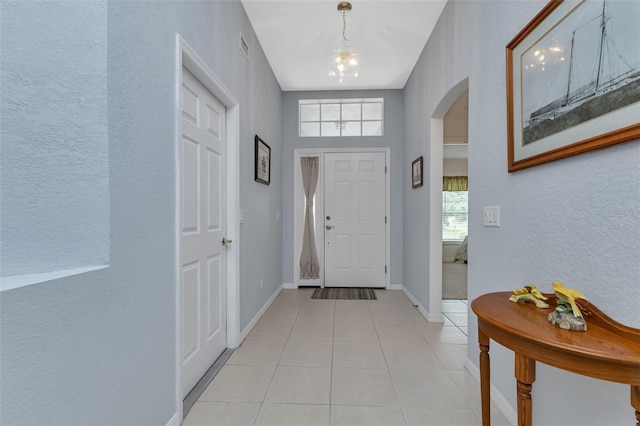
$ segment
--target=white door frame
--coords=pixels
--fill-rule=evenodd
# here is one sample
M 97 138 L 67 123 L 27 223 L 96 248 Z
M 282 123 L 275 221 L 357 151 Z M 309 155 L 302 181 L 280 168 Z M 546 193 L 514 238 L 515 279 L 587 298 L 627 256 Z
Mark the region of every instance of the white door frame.
M 320 157 L 318 183 L 315 194 L 324 194 L 324 153 L 362 153 L 366 152 L 377 153 L 385 153 L 387 173 L 385 175 L 386 194 L 385 205 L 385 214 L 387 218 L 387 224 L 385 231 L 385 261 L 387 268 L 387 272 L 385 276 L 385 289 L 390 289 L 391 266 L 390 261 L 390 229 L 391 225 L 390 204 L 390 194 L 391 190 L 390 183 L 391 170 L 390 147 L 373 147 L 371 148 L 304 148 L 294 149 L 294 160 L 293 171 L 294 175 L 293 196 L 293 287 L 304 286 L 319 286 L 324 287 L 324 234 L 323 230 L 324 220 L 316 220 L 316 244 L 320 266 L 320 278 L 316 280 L 301 280 L 299 263 L 300 253 L 302 249 L 302 238 L 304 223 L 304 192 L 302 180 L 300 161 L 301 157 Z M 316 199 L 315 211 L 324 214 L 324 197 Z
M 176 40 L 176 54 L 175 117 L 176 121 L 175 146 L 175 191 L 176 195 L 175 212 L 175 238 L 176 244 L 175 297 L 176 315 L 175 319 L 176 341 L 175 351 L 176 361 L 176 393 L 177 415 L 181 424 L 183 408 L 182 381 L 182 357 L 181 353 L 182 343 L 180 289 L 180 257 L 181 249 L 180 228 L 181 224 L 180 201 L 180 180 L 181 154 L 180 143 L 182 131 L 181 126 L 181 103 L 182 69 L 186 69 L 226 107 L 226 133 L 225 137 L 226 151 L 226 190 L 225 211 L 227 223 L 227 237 L 234 241 L 228 246 L 226 255 L 227 263 L 227 348 L 234 348 L 238 346 L 240 337 L 239 324 L 239 287 L 238 283 L 239 271 L 239 116 L 239 102 L 231 92 L 178 33 Z

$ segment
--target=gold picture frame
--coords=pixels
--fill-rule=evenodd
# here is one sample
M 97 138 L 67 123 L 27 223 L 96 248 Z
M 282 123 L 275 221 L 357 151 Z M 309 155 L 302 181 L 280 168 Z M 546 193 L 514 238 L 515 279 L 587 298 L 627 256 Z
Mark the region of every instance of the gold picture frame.
M 508 171 L 511 172 L 589 151 L 599 149 L 640 138 L 640 50 L 636 47 L 640 36 L 640 28 L 634 20 L 640 15 L 640 2 L 613 2 L 609 0 L 551 0 L 520 32 L 506 47 L 508 159 Z M 605 58 L 622 58 L 616 65 L 604 64 Z M 578 77 L 578 63 L 587 63 L 586 71 Z

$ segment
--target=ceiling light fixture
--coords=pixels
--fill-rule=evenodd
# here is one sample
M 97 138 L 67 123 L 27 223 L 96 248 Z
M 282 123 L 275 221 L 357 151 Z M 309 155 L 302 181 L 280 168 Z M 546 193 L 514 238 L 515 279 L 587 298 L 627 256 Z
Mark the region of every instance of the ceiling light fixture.
M 346 37 L 346 15 L 352 8 L 351 3 L 345 1 L 338 3 L 337 9 L 342 15 L 343 26 L 342 27 L 342 37 L 330 56 L 330 60 L 329 75 L 337 78 L 339 83 L 351 78 L 358 78 L 360 62 L 358 53 L 349 46 L 349 41 Z

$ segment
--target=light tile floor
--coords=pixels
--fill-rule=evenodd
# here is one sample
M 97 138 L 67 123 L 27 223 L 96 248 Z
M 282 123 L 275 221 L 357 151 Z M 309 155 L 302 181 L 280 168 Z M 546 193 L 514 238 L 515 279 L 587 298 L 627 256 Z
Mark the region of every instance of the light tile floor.
M 269 425 L 273 426 L 332 425 L 410 426 L 481 425 L 479 385 L 463 367 L 467 352 L 467 301 L 443 300 L 444 324 L 427 323 L 401 291 L 377 291 L 378 301 L 312 300 L 310 289 L 283 290 L 243 343 L 233 354 L 184 419 L 184 425 Z M 497 408 L 492 405 L 492 425 L 509 425 Z

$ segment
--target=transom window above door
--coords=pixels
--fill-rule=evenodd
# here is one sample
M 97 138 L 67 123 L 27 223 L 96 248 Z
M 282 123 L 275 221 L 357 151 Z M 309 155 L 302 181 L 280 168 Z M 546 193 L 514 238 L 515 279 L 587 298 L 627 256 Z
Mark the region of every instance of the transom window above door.
M 370 98 L 368 99 L 337 99 L 330 100 L 326 99 L 304 100 L 299 100 L 299 137 L 332 137 L 365 136 L 383 136 L 383 122 L 384 100 L 380 98 Z

